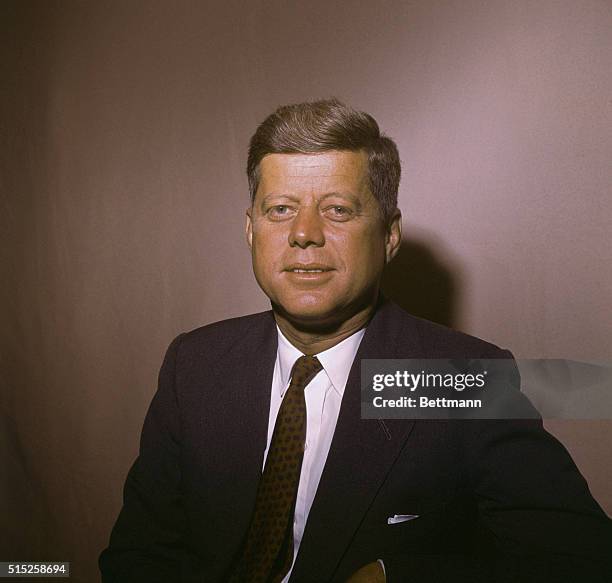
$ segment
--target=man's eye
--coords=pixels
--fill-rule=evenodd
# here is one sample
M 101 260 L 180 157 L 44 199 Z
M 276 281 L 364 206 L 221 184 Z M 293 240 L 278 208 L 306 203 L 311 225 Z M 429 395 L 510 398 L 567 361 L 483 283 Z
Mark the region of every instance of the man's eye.
M 352 214 L 351 210 L 345 207 L 341 206 L 333 206 L 326 209 L 326 213 L 331 219 L 339 221 L 343 221 L 347 220 L 351 218 Z
M 288 217 L 290 213 L 290 208 L 285 205 L 276 205 L 271 207 L 267 210 L 267 214 L 270 218 L 275 219 L 280 219 Z
M 291 218 L 295 214 L 293 208 L 285 204 L 276 204 L 270 207 L 266 211 L 266 215 L 270 220 L 275 221 L 283 221 Z

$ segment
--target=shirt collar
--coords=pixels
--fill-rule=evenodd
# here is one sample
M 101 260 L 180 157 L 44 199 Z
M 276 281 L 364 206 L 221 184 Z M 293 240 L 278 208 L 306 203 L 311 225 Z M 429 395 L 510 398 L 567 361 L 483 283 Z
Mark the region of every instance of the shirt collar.
M 331 382 L 334 389 L 341 396 L 343 395 L 351 368 L 360 343 L 365 332 L 365 327 L 355 333 L 334 346 L 316 355 Z M 281 381 L 280 391 L 283 393 L 289 382 L 291 370 L 297 359 L 304 354 L 290 343 L 277 326 L 278 340 L 278 358 Z

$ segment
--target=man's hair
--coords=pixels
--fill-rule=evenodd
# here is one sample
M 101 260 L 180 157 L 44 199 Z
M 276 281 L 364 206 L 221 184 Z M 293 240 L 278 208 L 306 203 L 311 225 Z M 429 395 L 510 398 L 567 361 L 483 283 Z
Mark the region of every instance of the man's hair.
M 397 147 L 393 140 L 381 133 L 377 122 L 371 115 L 351 109 L 337 99 L 332 99 L 281 106 L 261 123 L 250 141 L 247 170 L 251 202 L 254 201 L 260 178 L 260 162 L 267 154 L 314 154 L 333 150 L 346 151 L 365 151 L 368 156 L 370 190 L 379 203 L 382 217 L 387 223 L 397 208 L 397 197 L 401 171 L 401 166 Z

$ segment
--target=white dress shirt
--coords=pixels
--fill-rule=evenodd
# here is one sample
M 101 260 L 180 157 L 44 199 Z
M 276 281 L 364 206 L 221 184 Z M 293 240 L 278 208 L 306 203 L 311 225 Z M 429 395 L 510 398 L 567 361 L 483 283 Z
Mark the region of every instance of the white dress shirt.
M 296 500 L 293 530 L 294 540 L 294 562 L 300 545 L 307 520 L 326 461 L 335 429 L 348 376 L 365 329 L 362 329 L 331 348 L 316 355 L 323 367 L 304 389 L 307 419 L 305 448 Z M 264 467 L 273 433 L 277 415 L 284 396 L 289 386 L 291 371 L 295 362 L 303 354 L 289 342 L 278 328 L 278 347 L 271 389 L 271 397 L 266 450 L 264 456 Z M 287 583 L 293 568 L 293 564 L 283 581 Z

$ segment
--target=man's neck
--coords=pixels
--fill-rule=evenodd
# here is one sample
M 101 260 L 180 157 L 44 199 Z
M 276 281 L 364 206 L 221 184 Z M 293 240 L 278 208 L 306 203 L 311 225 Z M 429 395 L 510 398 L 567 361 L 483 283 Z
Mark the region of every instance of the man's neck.
M 288 341 L 304 354 L 309 355 L 318 354 L 338 344 L 367 325 L 375 310 L 376 305 L 370 305 L 337 325 L 318 328 L 314 327 L 307 327 L 294 322 L 277 311 L 274 311 L 275 320 L 281 331 Z

